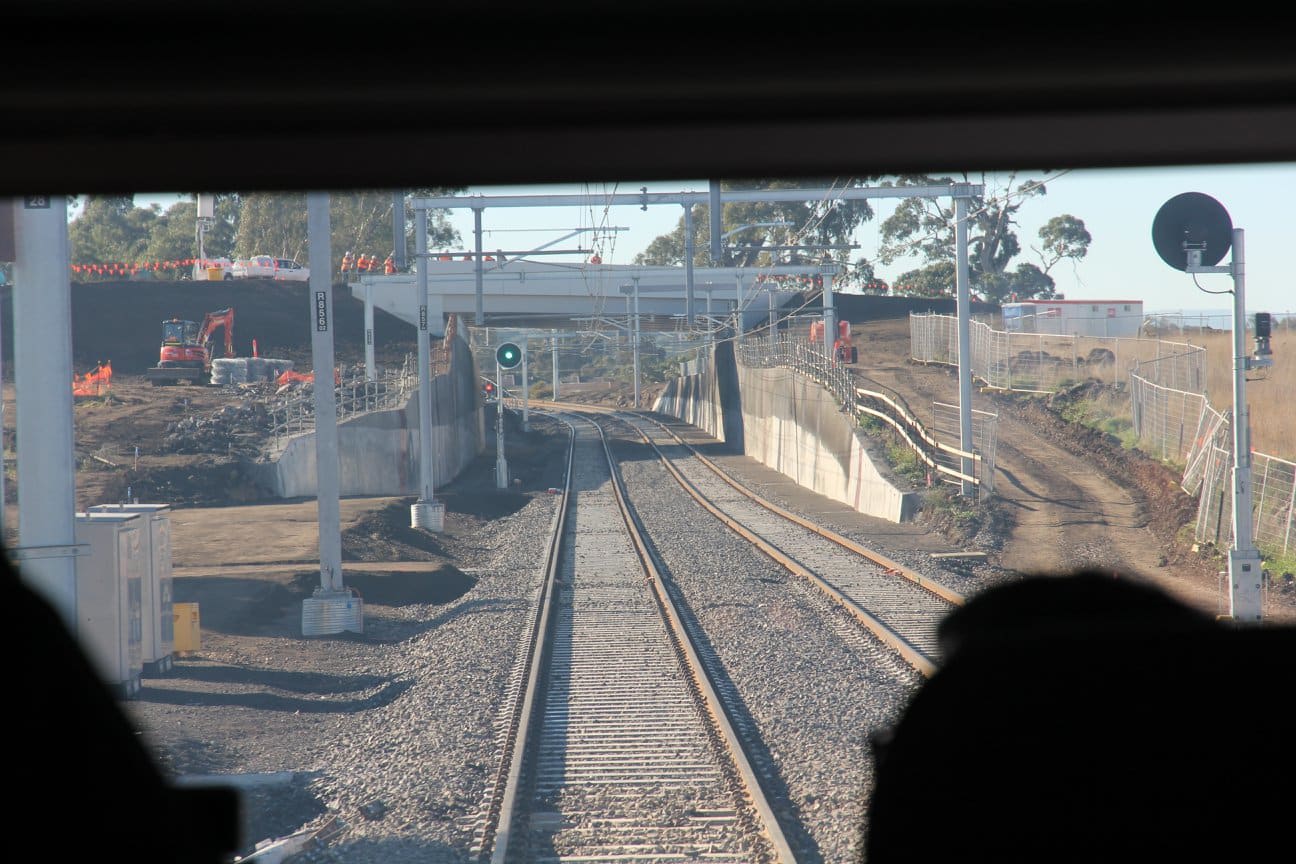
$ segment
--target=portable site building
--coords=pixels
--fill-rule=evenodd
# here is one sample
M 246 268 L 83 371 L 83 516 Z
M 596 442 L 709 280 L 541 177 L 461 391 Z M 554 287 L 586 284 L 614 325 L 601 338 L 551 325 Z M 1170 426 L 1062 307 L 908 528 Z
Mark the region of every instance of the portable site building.
M 1143 302 L 1139 300 L 1083 300 L 1055 299 L 1003 303 L 1002 310 L 1004 329 L 1011 332 L 1107 337 L 1134 337 L 1138 335 L 1143 322 Z

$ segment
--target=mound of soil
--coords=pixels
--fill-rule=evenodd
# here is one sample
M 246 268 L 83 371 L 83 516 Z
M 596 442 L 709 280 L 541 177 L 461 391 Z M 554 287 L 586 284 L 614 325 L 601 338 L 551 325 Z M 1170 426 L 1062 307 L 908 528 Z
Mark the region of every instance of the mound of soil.
M 201 322 L 206 313 L 234 307 L 233 346 L 237 357 L 252 357 L 252 343 L 255 338 L 259 356 L 292 359 L 298 362 L 309 359 L 313 315 L 308 283 L 261 280 L 193 281 L 113 281 L 72 284 L 73 365 L 87 369 L 102 361 L 111 361 L 116 374 L 140 374 L 157 363 L 162 321 L 177 318 Z M 340 363 L 363 360 L 364 338 L 363 302 L 353 297 L 346 286 L 333 286 L 335 350 Z M 374 313 L 375 345 L 381 354 L 398 360 L 416 347 L 414 327 L 378 308 Z M 217 350 L 223 349 L 224 331 L 216 334 Z M 11 346 L 6 339 L 5 352 L 11 357 Z

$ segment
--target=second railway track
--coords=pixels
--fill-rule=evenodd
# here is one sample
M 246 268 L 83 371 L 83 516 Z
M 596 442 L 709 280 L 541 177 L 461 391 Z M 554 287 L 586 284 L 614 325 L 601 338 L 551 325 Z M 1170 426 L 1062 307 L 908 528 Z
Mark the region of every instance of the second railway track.
M 678 482 L 716 516 L 788 569 L 810 581 L 847 609 L 858 621 L 924 675 L 931 675 L 941 657 L 936 633 L 940 620 L 964 598 L 926 577 L 907 571 L 884 557 L 767 502 L 739 485 L 654 419 L 625 412 L 610 412 L 618 421 L 630 427 L 655 452 Z

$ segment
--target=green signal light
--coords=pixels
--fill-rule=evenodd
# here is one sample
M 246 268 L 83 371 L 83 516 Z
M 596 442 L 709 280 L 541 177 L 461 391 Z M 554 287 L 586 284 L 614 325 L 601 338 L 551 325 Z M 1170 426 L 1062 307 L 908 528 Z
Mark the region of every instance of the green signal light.
M 521 350 L 515 343 L 504 343 L 497 347 L 496 356 L 500 367 L 505 368 L 512 368 L 516 366 L 521 362 L 522 356 Z

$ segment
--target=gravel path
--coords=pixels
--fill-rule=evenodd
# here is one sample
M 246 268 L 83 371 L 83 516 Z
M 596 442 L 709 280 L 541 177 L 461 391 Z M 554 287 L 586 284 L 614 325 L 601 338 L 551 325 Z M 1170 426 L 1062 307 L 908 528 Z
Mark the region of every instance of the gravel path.
M 474 819 L 482 791 L 495 769 L 494 725 L 523 630 L 540 584 L 539 566 L 556 499 L 538 498 L 507 520 L 491 538 L 475 588 L 461 600 L 430 615 L 427 607 L 406 610 L 423 632 L 374 658 L 384 671 L 407 681 L 410 689 L 390 705 L 365 714 L 336 738 L 311 749 L 312 762 L 331 767 L 315 784 L 316 791 L 345 818 L 363 805 L 378 802 L 388 811 L 381 821 L 351 818 L 352 832 L 337 848 L 341 859 L 348 862 L 467 861 Z

